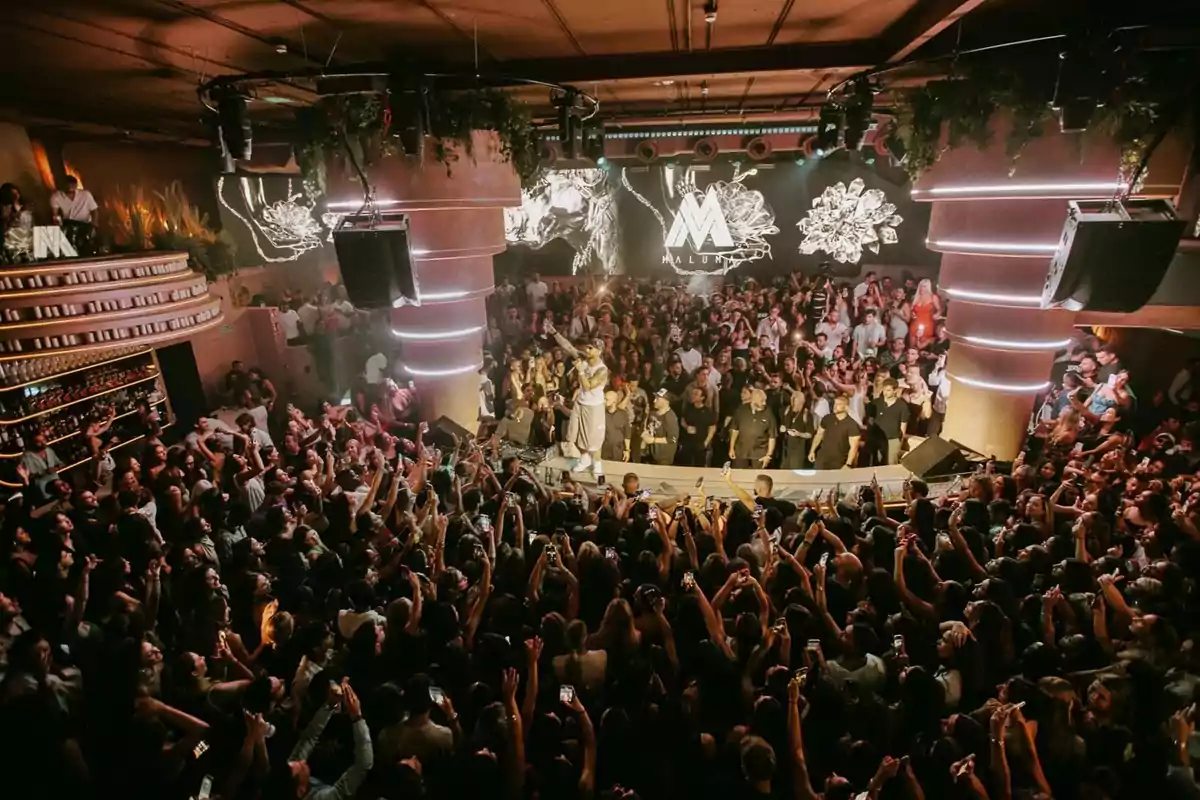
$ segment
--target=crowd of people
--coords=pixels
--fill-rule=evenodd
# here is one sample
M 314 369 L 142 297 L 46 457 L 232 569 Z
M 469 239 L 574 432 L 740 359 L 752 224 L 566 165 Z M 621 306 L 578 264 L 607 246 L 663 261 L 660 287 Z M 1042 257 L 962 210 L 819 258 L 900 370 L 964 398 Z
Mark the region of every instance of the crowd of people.
M 569 341 L 594 340 L 608 372 L 603 459 L 703 467 L 730 461 L 737 467 L 830 469 L 898 463 L 910 434 L 932 435 L 939 432 L 950 387 L 944 371 L 949 339 L 943 322 L 945 308 L 930 279 L 898 278 L 867 272 L 858 283 L 835 283 L 827 274 L 782 276 L 769 285 L 727 283 L 708 291 L 689 283 L 610 282 L 598 285 L 545 283 L 536 274 L 519 290 L 506 280 L 496 289 L 486 342 L 492 361 L 486 365 L 480 415 L 497 420 L 497 433 L 518 445 L 549 446 L 564 439 L 572 396 L 570 355 L 553 334 L 560 331 Z
M 504 372 L 481 391 L 482 436 L 457 438 L 414 419 L 407 387 L 365 381 L 351 404 L 296 409 L 259 372 L 234 365 L 229 391 L 273 401 L 268 415 L 242 414 L 233 426 L 206 418 L 177 443 L 151 429 L 141 453 L 120 452 L 107 485 L 72 489 L 38 461 L 3 509 L 0 572 L 0 759 L 11 796 L 159 798 L 777 798 L 1188 798 L 1200 795 L 1190 768 L 1200 663 L 1195 572 L 1200 562 L 1200 479 L 1193 447 L 1199 392 L 1188 369 L 1159 397 L 1139 404 L 1114 353 L 1086 338 L 1065 355 L 1021 457 L 933 493 L 921 479 L 906 483 L 903 504 L 889 507 L 877 486 L 798 504 L 774 496 L 770 478 L 697 486 L 684 498 L 646 491 L 633 461 L 679 462 L 821 463 L 836 435 L 862 448 L 832 451 L 842 463 L 889 463 L 909 430 L 934 427 L 941 412 L 942 307 L 930 287 L 867 278 L 853 289 L 795 275 L 782 286 L 719 290 L 700 302 L 678 287 L 607 286 L 601 294 L 503 283 L 487 343 Z M 516 457 L 495 458 L 494 440 L 541 436 L 552 444 L 577 388 L 562 364 L 542 323 L 549 312 L 554 330 L 600 344 L 611 371 L 610 448 L 631 466 L 599 488 L 569 480 L 550 487 Z

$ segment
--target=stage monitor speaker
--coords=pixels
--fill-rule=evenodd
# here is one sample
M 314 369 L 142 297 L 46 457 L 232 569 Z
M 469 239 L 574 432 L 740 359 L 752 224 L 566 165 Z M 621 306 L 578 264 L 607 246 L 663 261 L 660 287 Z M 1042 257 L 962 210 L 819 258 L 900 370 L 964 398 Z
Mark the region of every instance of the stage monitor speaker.
M 928 438 L 901 459 L 901 465 L 922 479 L 952 475 L 972 471 L 973 467 L 966 455 L 952 443 L 937 436 L 933 436 Z
M 1178 217 L 1172 204 L 1166 200 L 1129 200 L 1123 201 L 1072 201 L 1057 250 L 1051 262 L 1042 295 L 1042 307 L 1131 313 L 1146 304 L 1158 288 L 1176 253 L 1186 222 Z
M 431 424 L 428 437 L 428 441 L 446 452 L 455 446 L 455 438 L 460 443 L 474 436 L 474 432 L 470 431 L 444 415 Z
M 415 275 L 408 234 L 408 218 L 402 215 L 377 217 L 369 214 L 347 216 L 335 229 L 333 236 L 341 274 L 350 302 L 361 308 L 389 308 L 399 303 L 419 304 Z

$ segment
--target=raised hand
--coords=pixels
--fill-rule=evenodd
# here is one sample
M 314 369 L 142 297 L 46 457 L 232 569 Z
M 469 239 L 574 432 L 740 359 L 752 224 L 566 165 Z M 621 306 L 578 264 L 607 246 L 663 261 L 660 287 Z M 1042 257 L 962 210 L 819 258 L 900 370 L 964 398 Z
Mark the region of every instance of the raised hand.
M 342 683 L 343 697 L 343 707 L 346 713 L 354 720 L 360 719 L 362 715 L 361 705 L 358 696 L 350 684 L 348 679 L 343 679 Z
M 536 636 L 531 639 L 526 640 L 524 644 L 529 663 L 534 664 L 538 662 L 543 650 L 543 641 L 540 637 Z
M 516 694 L 519 683 L 519 675 L 516 669 L 509 668 L 504 671 L 502 678 L 501 694 L 506 704 L 510 706 L 515 706 L 516 702 Z

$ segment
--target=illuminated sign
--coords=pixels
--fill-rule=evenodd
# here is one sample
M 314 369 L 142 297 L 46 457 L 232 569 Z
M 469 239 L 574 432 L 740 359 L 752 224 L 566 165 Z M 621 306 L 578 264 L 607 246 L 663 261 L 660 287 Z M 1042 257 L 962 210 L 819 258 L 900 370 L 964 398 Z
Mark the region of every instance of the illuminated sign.
M 734 243 L 715 188 L 710 186 L 704 196 L 703 202 L 698 202 L 697 194 L 689 192 L 683 196 L 681 204 L 675 214 L 673 223 L 665 241 L 666 248 L 681 247 L 690 239 L 692 249 L 698 252 L 702 251 L 705 241 L 711 239 L 713 246 L 720 248 L 733 248 Z

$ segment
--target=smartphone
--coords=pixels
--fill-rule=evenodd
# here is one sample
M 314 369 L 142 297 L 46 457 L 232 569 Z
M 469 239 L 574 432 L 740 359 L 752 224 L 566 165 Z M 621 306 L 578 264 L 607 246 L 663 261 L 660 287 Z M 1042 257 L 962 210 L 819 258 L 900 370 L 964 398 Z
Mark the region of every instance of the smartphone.
M 560 703 L 569 704 L 573 702 L 575 698 L 575 688 L 571 685 L 560 685 L 559 695 Z
M 689 591 L 695 588 L 695 583 L 694 572 L 689 571 L 684 574 L 682 582 L 682 586 L 685 591 Z
M 763 507 L 756 504 L 752 512 L 752 516 L 754 519 L 758 519 L 762 516 L 763 512 Z
M 648 512 L 648 518 L 653 521 L 656 521 L 658 518 L 658 514 L 659 508 L 655 505 L 651 505 Z
M 893 638 L 893 650 L 902 655 L 905 651 L 905 641 L 903 635 L 895 635 Z
M 673 515 L 674 520 L 683 520 L 685 508 L 679 507 L 674 510 Z
M 506 500 L 508 505 L 516 505 L 518 502 L 518 498 L 516 494 L 512 492 L 508 492 L 506 495 Z
M 606 547 L 604 551 L 604 555 L 607 560 L 614 562 L 618 560 L 618 554 L 615 548 L 611 547 Z
M 827 567 L 830 556 L 830 552 L 826 552 L 821 555 L 819 562 L 822 567 Z
M 527 534 L 527 543 L 531 544 L 535 541 L 538 535 L 536 531 L 528 531 Z
M 545 548 L 546 553 L 548 561 L 553 562 L 557 560 L 558 554 L 556 545 L 552 544 L 548 544 Z
M 481 515 L 478 519 L 479 528 L 484 532 L 490 532 L 492 529 L 492 522 L 489 516 L 485 515 Z
M 642 489 L 637 495 L 637 501 L 645 501 L 650 499 L 651 493 L 649 489 Z
M 697 479 L 695 483 L 695 488 L 700 489 L 703 485 L 704 481 L 704 477 L 700 475 Z
M 440 705 L 444 701 L 445 697 L 444 691 L 439 687 L 432 685 L 429 688 L 429 693 L 431 701 L 436 705 Z
M 1144 457 L 1141 461 L 1139 465 L 1139 469 L 1147 469 L 1150 463 L 1150 457 Z
M 606 482 L 606 478 L 604 473 L 600 473 L 597 477 L 597 486 L 605 486 Z
M 728 476 L 731 471 L 731 462 L 727 460 L 724 464 L 722 468 L 722 476 Z
M 816 652 L 820 650 L 820 639 L 807 639 L 806 650 L 812 652 Z
M 196 799 L 197 800 L 206 800 L 210 797 L 213 779 L 211 775 L 205 775 L 202 779 Z
M 781 633 L 786 630 L 787 624 L 785 618 L 780 618 L 775 621 L 773 628 L 777 633 Z

